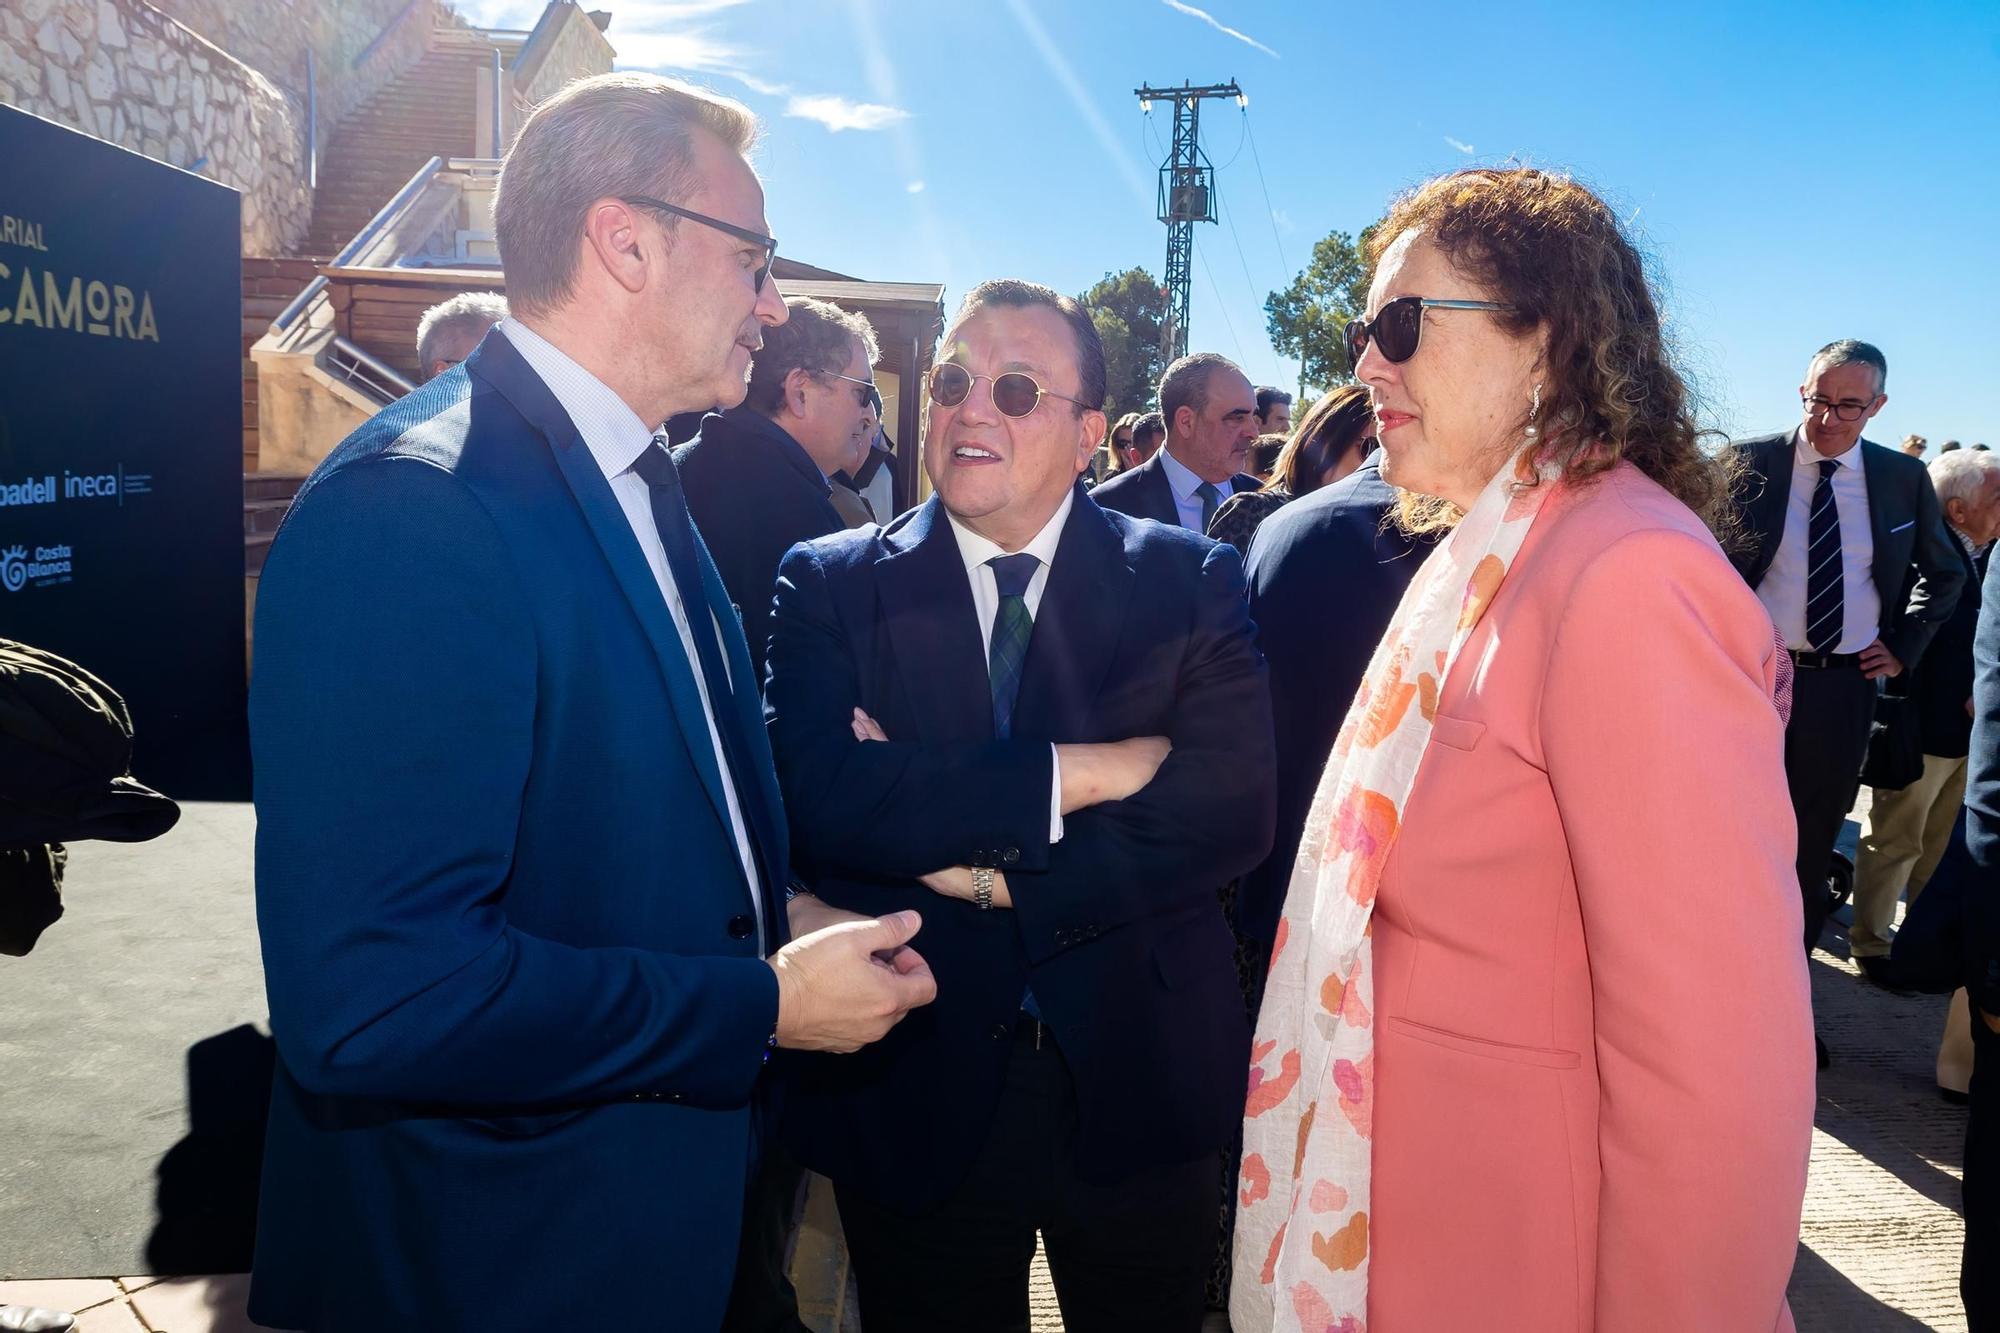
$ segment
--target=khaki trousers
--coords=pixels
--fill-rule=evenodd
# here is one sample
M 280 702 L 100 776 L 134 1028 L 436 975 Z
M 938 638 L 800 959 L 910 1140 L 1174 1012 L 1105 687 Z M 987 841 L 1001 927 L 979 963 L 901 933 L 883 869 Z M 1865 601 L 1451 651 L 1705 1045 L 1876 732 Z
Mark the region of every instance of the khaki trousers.
M 1934 871 L 1948 843 L 1965 791 L 1968 759 L 1925 755 L 1923 774 L 1905 789 L 1873 789 L 1871 807 L 1860 839 L 1853 898 L 1853 921 L 1849 934 L 1852 957 L 1887 956 L 1896 904 L 1906 891 L 1912 904 Z

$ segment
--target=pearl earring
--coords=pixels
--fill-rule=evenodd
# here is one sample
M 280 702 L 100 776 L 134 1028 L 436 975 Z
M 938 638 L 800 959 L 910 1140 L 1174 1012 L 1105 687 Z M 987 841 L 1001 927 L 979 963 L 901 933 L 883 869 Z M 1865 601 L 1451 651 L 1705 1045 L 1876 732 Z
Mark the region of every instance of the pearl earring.
M 1540 410 L 1542 384 L 1538 382 L 1534 388 L 1530 414 L 1524 433 L 1531 442 L 1540 433 L 1535 423 Z

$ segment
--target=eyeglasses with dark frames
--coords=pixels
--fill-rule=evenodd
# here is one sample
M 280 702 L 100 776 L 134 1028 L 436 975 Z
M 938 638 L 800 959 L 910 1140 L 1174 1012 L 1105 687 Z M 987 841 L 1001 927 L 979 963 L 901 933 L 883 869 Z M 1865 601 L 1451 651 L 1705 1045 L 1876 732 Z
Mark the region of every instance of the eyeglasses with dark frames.
M 1840 421 L 1850 423 L 1861 420 L 1863 416 L 1874 403 L 1875 399 L 1859 402 L 1852 400 L 1832 401 L 1816 395 L 1802 395 L 1802 403 L 1808 415 L 1819 416 L 1830 414 Z
M 766 257 L 754 277 L 753 290 L 760 295 L 771 273 L 775 259 L 778 243 L 774 238 L 686 208 L 647 196 L 621 196 L 622 202 L 693 221 L 764 249 Z
M 1489 311 L 1511 311 L 1516 308 L 1503 302 L 1426 298 L 1409 295 L 1386 302 L 1372 320 L 1357 318 L 1348 323 L 1345 330 L 1345 341 L 1350 371 L 1358 374 L 1359 364 L 1371 339 L 1386 360 L 1393 364 L 1404 363 L 1415 354 L 1420 344 L 1424 311 L 1433 309 Z
M 856 387 L 856 395 L 857 406 L 864 407 L 874 403 L 879 414 L 880 404 L 879 390 L 872 379 L 861 379 L 830 371 L 813 372 L 844 381 Z

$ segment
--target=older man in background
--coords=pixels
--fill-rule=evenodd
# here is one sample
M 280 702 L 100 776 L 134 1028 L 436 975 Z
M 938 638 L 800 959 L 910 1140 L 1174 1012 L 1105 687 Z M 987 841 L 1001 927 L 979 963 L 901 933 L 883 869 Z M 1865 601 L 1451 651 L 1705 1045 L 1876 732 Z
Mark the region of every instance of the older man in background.
M 504 295 L 488 292 L 463 292 L 427 309 L 418 324 L 417 348 L 422 377 L 427 381 L 464 361 L 478 345 L 489 329 L 508 317 L 508 306 Z

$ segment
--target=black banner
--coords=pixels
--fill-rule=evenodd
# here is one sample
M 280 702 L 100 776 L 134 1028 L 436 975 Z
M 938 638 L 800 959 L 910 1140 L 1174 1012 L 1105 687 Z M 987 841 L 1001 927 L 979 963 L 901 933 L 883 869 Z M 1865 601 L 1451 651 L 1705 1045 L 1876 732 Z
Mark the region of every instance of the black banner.
M 124 694 L 135 720 L 135 775 L 178 798 L 247 798 L 242 487 L 239 197 L 234 190 L 8 107 L 0 106 L 0 634 L 71 657 Z

